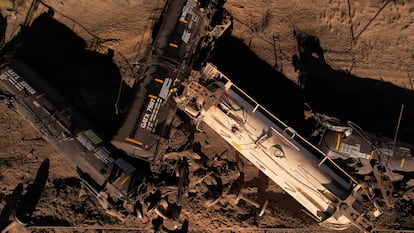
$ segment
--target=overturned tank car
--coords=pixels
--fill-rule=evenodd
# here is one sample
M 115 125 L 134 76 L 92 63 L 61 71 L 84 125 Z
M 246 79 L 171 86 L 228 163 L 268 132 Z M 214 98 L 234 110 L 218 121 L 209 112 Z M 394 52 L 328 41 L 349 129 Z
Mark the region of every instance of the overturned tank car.
M 130 214 L 142 219 L 156 217 L 164 218 L 165 222 L 170 221 L 171 229 L 176 229 L 184 223 L 179 217 L 180 207 L 166 202 L 164 192 L 171 192 L 162 180 L 160 173 L 158 179 L 153 177 L 149 170 L 150 165 L 147 160 L 162 152 L 163 140 L 168 138 L 171 123 L 176 112 L 176 105 L 171 95 L 177 83 L 187 78 L 189 72 L 194 64 L 202 64 L 215 42 L 231 25 L 231 18 L 223 8 L 223 1 L 208 1 L 178 0 L 176 1 L 167 1 L 162 15 L 154 34 L 153 43 L 148 49 L 147 54 L 141 62 L 142 66 L 134 87 L 136 91 L 127 111 L 124 123 L 113 138 L 108 138 L 67 99 L 56 90 L 28 65 L 19 60 L 9 60 L 0 67 L 0 88 L 8 95 L 9 106 L 12 106 L 37 129 L 48 142 L 67 159 L 72 168 L 77 171 L 84 187 L 94 195 L 107 213 L 123 221 Z M 171 218 L 163 207 L 176 210 Z
M 318 147 L 328 156 L 332 159 L 338 161 L 344 169 L 352 172 L 358 178 L 363 181 L 363 185 L 373 194 L 371 198 L 373 199 L 381 212 L 394 209 L 401 199 L 411 202 L 414 200 L 414 145 L 408 143 L 400 142 L 384 136 L 380 136 L 365 131 L 352 121 L 342 121 L 334 117 L 314 112 L 309 106 L 305 114 L 316 123 L 311 134 L 311 138 Z
M 84 186 L 94 194 L 107 212 L 122 219 L 126 213 L 122 206 L 128 202 L 132 202 L 136 187 L 142 182 L 143 177 L 133 165 L 128 162 L 126 157 L 109 143 L 108 139 L 103 136 L 72 104 L 46 82 L 27 65 L 21 61 L 13 60 L 2 68 L 0 76 L 0 86 L 11 96 L 10 101 L 20 114 L 28 120 L 57 151 L 61 152 L 68 161 L 78 173 Z
M 200 72 L 193 72 L 191 77 L 188 81 L 183 83 L 184 90 L 176 99 L 178 107 L 188 114 L 194 121 L 198 129 L 202 130 L 208 128 L 212 130 L 284 190 L 301 204 L 309 215 L 326 227 L 338 230 L 347 228 L 353 225 L 365 232 L 374 232 L 374 225 L 369 219 L 378 211 L 372 203 L 373 208 L 368 210 L 362 203 L 366 193 L 364 186 L 343 169 L 329 156 L 286 124 L 257 102 L 211 64 L 207 64 Z
M 150 160 L 162 150 L 162 142 L 168 138 L 172 121 L 177 109 L 172 94 L 177 84 L 187 78 L 191 69 L 201 65 L 219 37 L 230 28 L 232 23 L 230 15 L 224 10 L 222 1 L 207 1 L 180 0 L 176 1 L 168 1 L 160 24 L 152 45 L 147 51 L 147 55 L 142 62 L 141 72 L 136 82 L 136 92 L 127 111 L 126 119 L 111 142 L 118 148 L 124 151 L 131 156 Z

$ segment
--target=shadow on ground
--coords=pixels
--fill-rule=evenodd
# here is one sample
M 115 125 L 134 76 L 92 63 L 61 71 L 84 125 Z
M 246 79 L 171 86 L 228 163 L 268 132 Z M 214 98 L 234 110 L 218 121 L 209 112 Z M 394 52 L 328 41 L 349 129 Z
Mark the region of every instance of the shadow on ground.
M 225 36 L 220 39 L 216 47 L 213 51 L 211 61 L 221 71 L 256 100 L 277 116 L 281 118 L 284 122 L 298 130 L 302 129 L 304 124 L 303 113 L 304 101 L 302 91 L 300 87 L 281 73 L 276 71 L 269 64 L 262 60 L 239 39 L 232 36 Z
M 37 172 L 34 182 L 28 185 L 26 193 L 22 196 L 16 208 L 16 215 L 15 217 L 17 221 L 26 226 L 31 220 L 32 215 L 41 196 L 46 184 L 49 174 L 49 160 L 47 157 L 42 163 Z
M 87 43 L 70 29 L 63 24 L 57 21 L 49 13 L 43 13 L 33 21 L 30 27 L 23 27 L 20 33 L 4 46 L 3 54 L 13 54 L 12 58 L 21 60 L 29 65 L 58 91 L 71 101 L 82 113 L 99 127 L 104 132 L 109 136 L 114 135 L 121 122 L 121 116 L 115 114 L 115 104 L 122 76 L 118 67 L 112 59 L 113 53 L 103 54 L 86 49 Z M 124 85 L 123 93 L 127 95 L 131 90 Z
M 10 220 L 14 210 L 15 209 L 23 191 L 23 184 L 19 183 L 13 191 L 12 194 L 6 197 L 6 201 L 5 205 L 1 211 L 0 216 L 0 232 L 8 226 L 11 222 Z
M 319 38 L 312 36 L 300 34 L 296 36 L 300 53 L 297 56 L 295 67 L 299 72 L 302 87 L 303 87 L 306 100 L 316 111 L 337 117 L 346 120 L 350 120 L 359 125 L 366 131 L 391 138 L 394 138 L 397 125 L 402 105 L 404 105 L 399 131 L 397 139 L 414 145 L 414 101 L 414 92 L 394 85 L 391 83 L 367 78 L 363 78 L 353 75 L 348 72 L 333 69 L 325 62 L 322 49 L 319 43 Z
M 296 84 L 281 73 L 277 71 L 251 51 L 241 40 L 231 36 L 226 36 L 220 40 L 212 55 L 211 62 L 243 89 L 285 122 L 300 132 L 307 134 L 310 124 L 304 121 L 303 117 L 304 103 L 308 103 L 315 111 L 346 120 L 350 120 L 359 125 L 366 131 L 393 138 L 402 104 L 405 105 L 398 136 L 398 140 L 413 144 L 414 140 L 414 113 L 414 92 L 396 86 L 390 83 L 355 76 L 340 70 L 335 70 L 325 63 L 322 49 L 319 44 L 319 39 L 310 35 L 311 40 L 298 40 L 301 53 L 293 58 L 295 68 L 300 72 L 301 85 Z

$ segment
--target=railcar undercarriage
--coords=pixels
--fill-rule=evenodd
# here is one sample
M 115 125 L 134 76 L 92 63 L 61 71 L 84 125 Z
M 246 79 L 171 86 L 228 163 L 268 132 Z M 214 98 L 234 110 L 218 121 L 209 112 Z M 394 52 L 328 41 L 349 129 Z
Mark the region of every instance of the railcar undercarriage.
M 409 199 L 413 191 L 413 179 L 404 175 L 414 172 L 413 146 L 405 144 L 394 144 L 382 138 L 381 141 L 366 135 L 355 123 L 342 124 L 334 118 L 309 111 L 304 115 L 314 117 L 317 123 L 310 139 L 318 138 L 319 143 L 307 140 L 272 114 L 241 89 L 211 64 L 207 64 L 201 72 L 193 72 L 189 79 L 183 83 L 184 90 L 180 96 L 176 97 L 177 105 L 193 119 L 197 129 L 202 130 L 207 126 L 215 131 L 218 135 L 294 198 L 324 226 L 336 230 L 347 228 L 352 224 L 364 232 L 374 232 L 375 227 L 372 221 L 388 209 L 393 208 L 393 204 L 400 199 Z M 399 195 L 392 190 L 395 184 L 400 186 Z M 347 160 L 348 164 L 344 163 L 343 160 Z
M 217 39 L 232 28 L 231 16 L 223 10 L 222 1 L 204 1 L 182 0 L 168 2 L 159 30 L 142 64 L 139 78 L 135 82 L 136 92 L 132 98 L 125 121 L 114 137 L 109 139 L 100 133 L 78 110 L 23 63 L 11 60 L 1 69 L 0 86 L 7 91 L 8 104 L 14 107 L 33 124 L 54 147 L 70 160 L 86 188 L 96 197 L 107 213 L 124 221 L 129 214 L 145 222 L 158 218 L 163 220 L 162 226 L 169 230 L 184 229 L 188 223 L 180 214 L 184 205 L 193 197 L 202 196 L 206 198 L 205 207 L 210 208 L 223 201 L 236 205 L 242 200 L 256 208 L 259 216 L 272 213 L 267 208 L 268 202 L 258 203 L 243 196 L 241 189 L 244 182 L 244 173 L 236 161 L 217 154 L 211 158 L 202 153 L 200 143 L 194 141 L 194 130 L 207 131 L 221 139 L 223 143 L 245 158 L 303 206 L 305 212 L 323 226 L 335 230 L 346 229 L 353 225 L 363 232 L 375 232 L 375 220 L 386 211 L 406 205 L 412 205 L 414 198 L 414 146 L 367 134 L 357 124 L 342 121 L 310 110 L 305 112 L 306 117 L 316 122 L 311 135 L 303 136 L 287 125 L 240 88 L 213 65 L 205 62 Z M 191 119 L 190 129 L 177 115 L 177 109 L 183 112 Z

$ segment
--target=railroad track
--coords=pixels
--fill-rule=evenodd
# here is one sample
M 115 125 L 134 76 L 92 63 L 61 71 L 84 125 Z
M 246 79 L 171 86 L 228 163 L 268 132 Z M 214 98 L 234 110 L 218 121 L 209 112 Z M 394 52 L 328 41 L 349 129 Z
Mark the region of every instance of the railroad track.
M 259 228 L 248 228 L 230 227 L 228 228 L 221 228 L 215 229 L 219 232 L 225 233 L 226 232 L 238 232 L 261 233 L 284 232 L 288 233 L 293 232 L 332 232 L 332 229 L 318 228 L 312 227 L 308 228 L 304 227 L 298 228 L 279 227 L 263 228 L 257 227 Z M 113 227 L 107 226 L 109 227 L 99 226 L 29 226 L 25 229 L 34 230 L 42 230 L 51 229 L 58 230 L 56 229 L 67 230 L 90 230 L 103 231 L 107 230 L 116 231 L 145 231 L 149 228 L 127 227 Z M 384 229 L 376 229 L 375 232 L 382 233 L 380 232 L 399 233 L 414 233 L 414 229 L 412 230 L 406 230 Z M 339 233 L 342 231 L 337 231 Z

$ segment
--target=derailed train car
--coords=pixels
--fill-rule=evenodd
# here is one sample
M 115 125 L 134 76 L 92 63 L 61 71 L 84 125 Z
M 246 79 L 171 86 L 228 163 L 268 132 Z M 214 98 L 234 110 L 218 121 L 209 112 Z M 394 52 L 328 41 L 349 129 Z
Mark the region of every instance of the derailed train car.
M 122 207 L 131 197 L 143 178 L 134 166 L 130 164 L 126 160 L 92 124 L 78 112 L 72 104 L 46 82 L 27 65 L 21 61 L 13 60 L 1 68 L 0 81 L 0 86 L 13 96 L 11 100 L 17 111 L 37 128 L 44 138 L 60 152 L 77 171 L 84 184 L 97 198 L 106 211 L 114 216 L 122 218 Z
M 414 201 L 414 179 L 412 174 L 414 174 L 414 145 L 398 141 L 382 136 L 366 132 L 356 124 L 351 121 L 342 121 L 337 118 L 314 112 L 309 108 L 307 114 L 316 123 L 311 135 L 314 142 L 324 153 L 332 159 L 340 161 L 344 169 L 353 170 L 353 173 L 361 177 L 366 181 L 365 184 L 369 190 L 378 190 L 380 194 L 373 197 L 382 209 L 391 209 L 395 207 L 395 202 L 400 198 L 410 201 Z
M 188 114 L 197 124 L 198 128 L 209 127 L 278 185 L 299 202 L 312 217 L 326 227 L 334 229 L 343 229 L 354 225 L 366 233 L 374 230 L 374 226 L 368 219 L 362 201 L 365 194 L 363 187 L 340 167 L 328 156 L 276 117 L 239 88 L 210 63 L 200 72 L 194 72 L 192 79 L 184 83 L 184 90 L 176 99 L 178 107 Z
M 201 60 L 195 51 L 207 51 L 212 48 L 216 39 L 231 25 L 231 20 L 227 17 L 222 8 L 223 1 L 209 1 L 180 0 L 167 2 L 162 22 L 149 54 L 145 59 L 145 70 L 139 80 L 137 90 L 123 125 L 111 142 L 66 99 L 54 89 L 28 66 L 21 61 L 13 60 L 1 67 L 0 86 L 9 93 L 13 104 L 18 110 L 22 116 L 27 118 L 57 150 L 63 154 L 78 173 L 85 187 L 95 195 L 102 206 L 108 213 L 122 220 L 132 211 L 143 212 L 137 209 L 146 197 L 153 194 L 140 193 L 139 187 L 151 184 L 144 182 L 149 178 L 140 172 L 146 169 L 139 168 L 128 162 L 131 158 L 127 154 L 141 158 L 152 158 L 162 143 L 162 139 L 168 136 L 169 126 L 176 111 L 175 103 L 170 96 L 175 82 L 186 78 L 195 58 Z M 223 18 L 216 15 L 224 13 Z M 220 19 L 213 23 L 213 18 Z
M 231 24 L 231 20 L 223 8 L 224 1 L 211 1 L 179 0 L 168 2 L 161 21 L 157 34 L 145 60 L 142 74 L 137 81 L 136 93 L 131 101 L 125 121 L 111 141 L 113 145 L 134 157 L 150 159 L 159 152 L 163 139 L 167 139 L 172 120 L 176 112 L 176 105 L 171 95 L 177 83 L 186 79 L 195 62 L 202 62 L 200 55 L 208 53 L 221 33 L 229 28 Z

